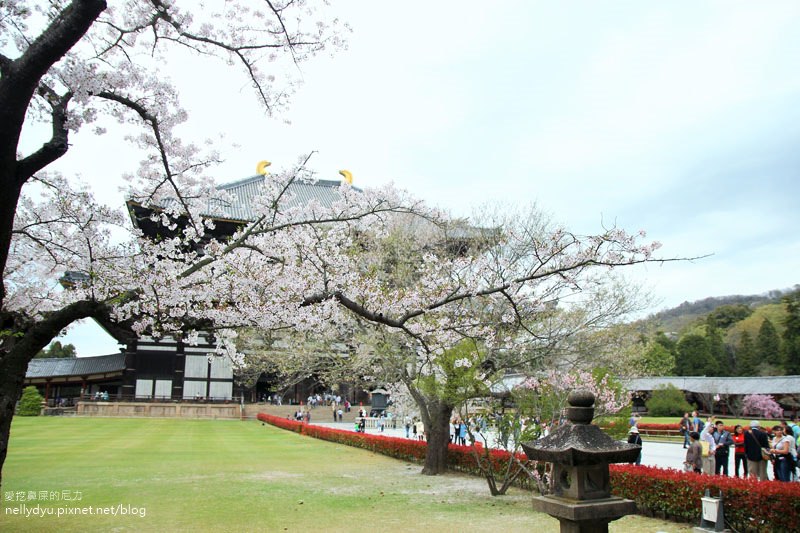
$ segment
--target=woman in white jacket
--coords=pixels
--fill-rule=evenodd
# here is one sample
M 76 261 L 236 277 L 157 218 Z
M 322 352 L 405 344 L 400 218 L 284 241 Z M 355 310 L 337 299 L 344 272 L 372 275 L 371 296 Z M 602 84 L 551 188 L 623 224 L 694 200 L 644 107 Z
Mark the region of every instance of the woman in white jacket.
M 700 434 L 701 443 L 708 443 L 708 452 L 706 456 L 705 449 L 706 445 L 703 444 L 702 471 L 704 474 L 713 475 L 715 467 L 715 452 L 716 444 L 713 435 L 716 430 L 714 422 L 714 417 L 710 417 L 708 421 Z

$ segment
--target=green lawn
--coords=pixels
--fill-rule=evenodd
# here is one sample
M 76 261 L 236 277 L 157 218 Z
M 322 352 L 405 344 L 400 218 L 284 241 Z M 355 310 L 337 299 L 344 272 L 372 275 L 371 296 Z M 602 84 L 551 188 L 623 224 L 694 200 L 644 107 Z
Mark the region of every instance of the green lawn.
M 681 416 L 673 417 L 654 417 L 644 416 L 640 418 L 639 423 L 677 424 L 681 421 Z M 725 425 L 728 426 L 742 425 L 745 429 L 749 427 L 750 422 L 752 418 L 742 419 L 744 418 L 724 417 L 717 415 L 716 420 L 722 420 Z M 771 428 L 775 425 L 779 424 L 781 419 L 776 419 L 758 419 L 763 428 Z M 703 422 L 706 422 L 707 416 L 702 417 Z
M 3 473 L 0 531 L 235 531 L 425 531 L 558 531 L 557 520 L 531 511 L 531 494 L 519 490 L 499 499 L 491 497 L 483 479 L 453 474 L 433 477 L 419 475 L 419 466 L 336 444 L 315 440 L 254 422 L 151 419 L 17 418 L 13 422 L 10 450 Z M 114 508 L 144 510 L 144 516 L 80 515 L 35 517 L 10 514 L 23 506 L 65 512 Z M 622 532 L 688 531 L 690 527 L 634 516 L 612 523 L 611 530 Z M 67 491 L 71 501 L 50 501 L 50 493 Z M 35 501 L 15 501 L 19 493 L 38 495 Z M 48 492 L 48 502 L 38 499 L 42 490 Z

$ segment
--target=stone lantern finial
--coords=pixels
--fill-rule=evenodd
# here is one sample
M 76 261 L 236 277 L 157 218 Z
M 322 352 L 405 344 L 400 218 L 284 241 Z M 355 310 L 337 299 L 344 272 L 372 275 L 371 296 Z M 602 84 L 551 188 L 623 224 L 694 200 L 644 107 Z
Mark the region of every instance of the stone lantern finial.
M 567 399 L 569 406 L 567 409 L 567 419 L 574 424 L 590 424 L 594 415 L 594 409 L 595 397 L 593 393 L 587 390 L 582 390 L 573 390 L 569 395 Z

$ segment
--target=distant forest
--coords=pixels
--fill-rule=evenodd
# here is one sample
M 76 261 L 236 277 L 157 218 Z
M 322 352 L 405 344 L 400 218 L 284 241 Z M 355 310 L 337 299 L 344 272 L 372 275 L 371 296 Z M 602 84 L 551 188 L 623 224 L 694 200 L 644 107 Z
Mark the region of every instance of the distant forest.
M 638 323 L 645 345 L 645 367 L 652 369 L 651 375 L 706 376 L 743 376 L 800 375 L 800 285 L 795 285 L 792 289 L 771 291 L 761 295 L 712 297 L 693 302 L 686 302 L 674 308 L 657 313 Z
M 662 320 L 690 315 L 695 316 L 709 313 L 724 305 L 733 305 L 740 304 L 752 307 L 773 303 L 779 303 L 783 297 L 800 290 L 800 285 L 795 285 L 794 288 L 786 290 L 773 290 L 761 295 L 733 295 L 718 297 L 710 297 L 700 300 L 692 302 L 684 302 L 676 307 L 659 312 L 652 316 L 651 318 Z

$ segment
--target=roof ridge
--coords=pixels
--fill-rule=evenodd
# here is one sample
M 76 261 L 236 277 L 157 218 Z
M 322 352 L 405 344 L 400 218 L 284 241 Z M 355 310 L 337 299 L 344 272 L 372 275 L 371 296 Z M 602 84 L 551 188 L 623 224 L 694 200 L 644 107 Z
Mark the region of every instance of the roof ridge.
M 216 187 L 218 190 L 222 189 L 223 190 L 245 185 L 258 181 L 263 181 L 266 176 L 264 175 L 256 175 L 253 176 L 221 184 Z M 324 179 L 320 178 L 316 179 L 310 178 L 297 178 L 294 182 L 310 185 L 320 185 L 332 187 L 337 187 L 341 186 L 342 182 L 341 180 L 331 179 Z
M 32 364 L 33 363 L 55 361 L 67 361 L 82 360 L 93 359 L 106 358 L 118 356 L 124 356 L 124 352 L 115 352 L 115 353 L 99 355 L 87 356 L 65 357 L 57 358 L 59 357 L 51 358 L 37 358 L 31 359 Z
M 256 175 L 250 177 L 244 178 L 230 182 L 224 183 L 217 186 L 217 190 L 225 190 L 231 188 L 248 184 L 257 181 L 262 180 L 266 177 L 263 175 Z

